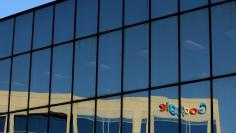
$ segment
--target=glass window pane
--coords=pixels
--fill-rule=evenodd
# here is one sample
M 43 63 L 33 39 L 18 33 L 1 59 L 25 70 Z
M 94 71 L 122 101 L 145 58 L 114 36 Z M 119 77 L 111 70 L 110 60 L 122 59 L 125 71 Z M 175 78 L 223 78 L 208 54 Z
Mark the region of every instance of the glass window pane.
M 200 133 L 198 132 L 204 133 L 208 133 L 208 128 L 210 132 L 211 124 L 211 109 L 210 82 L 207 81 L 196 83 L 184 85 L 181 88 L 181 112 L 182 126 L 188 126 L 185 128 L 190 128 L 187 130 L 192 130 L 194 131 L 190 131 L 194 133 Z M 198 125 L 203 125 L 201 126 L 196 126 Z M 183 132 L 185 133 L 184 129 Z
M 125 32 L 125 48 L 124 52 L 125 56 L 124 63 L 124 88 L 126 91 L 129 90 L 139 89 L 146 88 L 148 85 L 148 25 L 144 24 L 146 25 L 141 25 L 126 29 Z
M 50 72 L 50 50 L 52 49 L 45 49 L 47 50 L 37 51 L 39 52 L 34 52 L 32 56 L 31 81 L 31 86 L 30 103 L 30 107 L 40 106 L 47 105 L 48 103 L 49 84 Z M 43 99 L 45 100 L 42 100 Z M 39 102 L 40 101 L 42 102 Z
M 234 102 L 236 91 L 236 78 L 235 76 L 233 77 L 226 78 L 214 80 L 213 84 L 214 86 L 213 94 L 214 100 L 213 98 L 214 116 L 214 120 L 216 127 L 214 132 L 217 133 L 224 133 L 231 132 L 236 130 L 235 121 L 236 117 L 235 115 L 236 105 Z
M 8 99 L 9 91 L 10 75 L 10 63 L 11 63 L 10 59 L 6 59 L 8 60 L 1 60 L 0 63 L 0 96 L 1 100 L 0 109 L 0 113 L 3 112 L 7 112 L 8 110 Z
M 148 98 L 147 92 L 137 92 L 139 93 L 135 93 L 124 95 L 123 104 L 123 119 L 122 123 L 123 133 L 146 133 L 148 120 Z
M 156 86 L 165 84 L 170 83 L 177 82 L 178 78 L 178 40 L 177 23 L 177 19 L 178 18 L 175 17 L 171 18 L 165 19 L 155 22 L 152 23 L 152 79 L 152 86 Z
M 14 42 L 14 54 L 24 52 L 30 50 L 31 46 L 32 32 L 32 27 L 33 13 L 29 13 L 16 17 L 15 31 Z
M 115 93 L 120 92 L 121 84 L 121 60 L 122 38 L 121 33 L 119 30 L 118 32 L 114 32 L 107 34 L 101 35 L 99 41 L 100 41 L 99 46 L 99 67 L 98 86 L 98 95 L 102 95 Z
M 74 0 L 69 0 L 56 4 L 55 11 L 55 23 L 54 40 L 54 44 L 66 41 L 71 40 L 73 39 L 74 31 Z
M 178 133 L 179 129 L 179 125 L 178 106 L 179 105 L 178 98 L 178 87 L 174 86 L 176 87 L 163 88 L 151 91 L 151 120 L 150 118 L 152 124 L 151 125 L 151 130 L 155 130 L 151 132 L 158 133 Z M 166 109 L 168 108 L 169 110 Z
M 44 8 L 36 11 L 35 13 L 34 28 L 33 48 L 39 48 L 47 46 L 51 44 L 52 34 L 52 29 L 53 23 L 52 25 L 53 13 L 53 8 L 52 6 L 50 7 Z
M 81 37 L 93 34 L 97 32 L 97 8 L 98 0 L 76 0 L 78 1 L 77 4 L 77 26 L 76 33 L 77 37 Z
M 211 0 L 211 3 L 214 3 L 226 1 L 228 0 Z
M 177 11 L 177 5 L 178 1 L 176 0 L 152 0 L 152 18 L 154 18 L 170 14 L 178 12 Z
M 11 100 L 10 106 L 11 104 L 10 110 L 23 109 L 27 108 L 28 96 L 28 91 L 29 73 L 30 65 L 29 60 L 30 62 L 30 58 L 29 54 L 24 55 L 18 56 L 13 59 L 12 77 L 11 94 Z
M 96 38 L 91 38 L 83 40 L 76 42 L 76 46 L 75 63 L 75 68 L 74 87 L 74 95 L 78 96 L 80 97 L 75 97 L 75 99 L 79 99 L 89 97 L 93 97 L 95 96 L 95 92 L 96 72 Z
M 48 124 L 48 108 L 41 108 L 43 109 L 31 110 L 29 111 L 28 122 L 28 132 L 33 133 L 45 133 L 47 132 Z
M 19 113 L 15 113 L 13 117 L 13 121 L 10 120 L 10 124 L 10 127 L 9 128 L 11 132 L 11 126 L 13 126 L 14 131 L 12 132 L 17 133 L 26 133 L 27 131 L 26 132 L 27 128 L 26 130 L 27 126 L 27 112 L 17 112 Z M 11 123 L 11 122 L 13 122 L 15 123 Z
M 93 100 L 89 101 L 76 103 L 73 104 L 73 131 L 76 133 L 94 133 L 94 121 L 95 115 L 94 117 L 95 111 L 95 101 Z
M 121 27 L 122 21 L 122 0 L 101 0 L 100 9 L 100 31 L 104 31 L 116 28 Z
M 70 120 L 71 104 L 67 104 L 65 105 L 55 106 L 50 108 L 51 113 L 50 111 L 49 132 L 52 133 L 65 133 L 69 131 L 69 122 L 72 120 Z
M 213 71 L 214 75 L 226 74 L 229 73 L 236 72 L 236 64 L 235 60 L 236 54 L 236 27 L 235 22 L 236 24 L 236 2 L 232 2 L 230 3 L 221 5 L 213 7 L 212 10 L 212 27 L 213 55 Z
M 129 25 L 135 23 L 136 23 L 147 20 L 148 19 L 148 15 L 149 7 L 148 9 L 149 3 L 148 5 L 148 0 L 134 0 L 136 1 L 130 0 L 125 0 L 125 25 Z
M 71 100 L 71 87 L 72 69 L 72 50 L 73 46 L 72 43 L 68 43 L 54 48 L 53 51 L 53 60 L 52 77 L 52 81 L 51 98 L 51 103 L 58 103 L 65 102 Z
M 209 58 L 209 46 L 208 15 L 208 9 L 198 11 L 194 12 L 185 14 L 181 16 L 181 32 L 180 30 L 181 36 L 181 48 L 182 54 L 181 52 L 181 57 L 182 69 L 181 67 L 182 75 L 182 80 L 190 80 L 208 77 L 209 75 L 209 69 L 210 63 Z
M 0 116 L 0 132 L 4 133 L 5 125 L 6 121 L 6 117 L 4 116 Z
M 12 19 L 8 19 L 10 20 L 7 20 L 0 22 L 0 58 L 4 57 L 9 56 L 11 55 L 12 47 L 13 34 L 13 30 L 14 20 Z
M 206 5 L 208 4 L 208 0 L 180 0 L 180 10 L 182 11 L 191 9 Z
M 96 123 L 97 125 L 96 129 L 96 133 L 119 133 L 120 129 L 120 111 L 121 113 L 120 105 L 121 105 L 120 101 L 120 97 L 109 97 L 111 98 L 99 99 L 98 98 L 97 105 L 97 119 Z

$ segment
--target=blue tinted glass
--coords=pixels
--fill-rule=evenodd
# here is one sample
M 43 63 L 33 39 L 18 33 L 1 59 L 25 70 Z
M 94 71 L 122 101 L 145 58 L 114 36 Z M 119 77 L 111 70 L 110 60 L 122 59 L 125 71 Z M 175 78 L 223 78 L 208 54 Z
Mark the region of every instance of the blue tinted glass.
M 147 131 L 147 127 L 146 129 L 147 125 L 147 119 L 143 119 L 141 123 L 141 133 L 146 133 Z
M 70 100 L 71 88 L 71 81 L 72 75 L 71 77 L 72 69 L 72 50 L 73 46 L 72 43 L 68 43 L 54 48 L 53 51 L 53 59 L 52 78 L 52 88 L 51 92 L 54 94 L 60 93 L 63 94 L 68 95 L 65 99 L 61 101 Z M 52 103 L 54 102 L 58 102 L 60 101 L 56 99 L 56 94 L 54 100 L 54 95 L 51 95 L 52 99 Z
M 228 1 L 226 0 L 211 0 L 211 3 L 215 3 L 224 1 Z
M 213 92 L 213 98 L 214 116 L 215 126 L 216 124 L 215 132 L 218 133 L 224 133 L 231 132 L 236 130 L 235 122 L 236 116 L 235 117 L 236 104 L 232 101 L 235 97 L 236 91 L 236 77 L 229 77 L 231 78 L 226 78 L 222 79 L 214 80 L 213 85 L 214 85 Z
M 173 120 L 169 119 L 162 119 L 164 120 L 160 119 L 162 120 L 155 119 L 154 124 L 155 130 L 154 128 L 154 133 L 178 133 L 179 130 L 178 125 L 179 125 L 178 121 Z M 183 126 L 182 128 L 182 132 L 184 130 Z
M 50 45 L 51 44 L 52 34 L 52 27 L 53 11 L 53 7 L 49 7 L 45 8 L 38 10 L 35 12 L 34 29 L 33 46 L 33 48 L 39 48 Z
M 178 43 L 177 36 L 178 38 L 177 25 L 177 18 L 175 17 L 173 18 L 165 19 L 155 22 L 152 23 L 152 86 L 156 86 L 169 83 L 177 82 L 178 78 Z
M 28 118 L 28 131 L 32 133 L 42 133 L 47 132 L 47 127 L 48 117 L 43 115 L 29 115 Z
M 178 12 L 177 11 L 177 2 L 179 1 L 175 0 L 152 0 L 152 18 L 154 18 L 170 14 Z
M 147 91 L 143 92 L 133 93 L 125 95 L 124 94 L 123 101 L 123 119 L 122 124 L 123 132 L 126 133 L 143 133 L 142 131 L 146 130 L 143 126 L 143 125 L 146 121 L 148 116 L 148 95 Z
M 69 0 L 56 4 L 55 11 L 55 22 L 54 40 L 54 44 L 66 41 L 73 39 L 74 31 L 74 0 Z
M 212 28 L 213 56 L 213 71 L 214 75 L 226 74 L 229 73 L 236 72 L 236 64 L 235 60 L 236 54 L 236 27 L 235 22 L 236 24 L 236 2 L 232 2 L 230 3 L 221 5 L 213 7 L 212 10 Z
M 1 60 L 0 63 L 0 96 L 2 100 L 1 103 L 1 110 L 0 112 L 7 112 L 8 108 L 7 110 L 8 106 L 8 102 L 7 98 L 8 100 L 9 91 L 10 75 L 10 59 L 6 60 Z
M 14 53 L 19 53 L 24 52 L 30 50 L 31 46 L 32 32 L 32 25 L 33 13 L 29 13 L 27 14 L 26 14 L 16 17 L 15 31 L 14 42 Z
M 188 13 L 181 16 L 181 48 L 182 54 L 181 52 L 181 57 L 182 69 L 181 67 L 182 75 L 182 80 L 190 80 L 195 79 L 204 78 L 209 76 L 209 63 L 210 65 L 209 57 L 209 47 L 208 18 L 208 13 L 207 9 L 206 9 L 198 11 L 189 13 Z
M 89 35 L 93 34 L 97 32 L 97 8 L 98 0 L 77 0 L 77 20 L 76 33 L 76 37 L 80 37 Z
M 203 6 L 208 4 L 208 0 L 180 0 L 180 7 L 181 11 L 186 10 L 192 9 L 198 7 Z
M 120 109 L 121 101 L 119 96 L 115 97 L 111 97 L 102 99 L 98 99 L 97 102 L 97 128 L 96 132 L 99 133 L 119 133 L 120 129 L 120 114 L 121 110 Z
M 147 18 L 148 20 L 148 13 L 149 9 L 148 7 L 149 3 L 148 5 L 148 0 L 134 0 L 136 1 L 130 0 L 125 0 L 125 24 L 127 25 L 135 23 L 146 20 Z
M 41 102 L 37 104 L 37 106 L 42 105 L 48 104 L 49 83 L 50 72 L 50 49 L 45 49 L 47 50 L 37 51 L 39 52 L 34 52 L 32 56 L 32 60 L 31 77 L 31 86 L 30 103 L 30 107 L 33 106 L 35 106 L 33 102 L 33 99 L 40 96 L 44 98 L 45 100 L 43 103 Z
M 95 96 L 95 87 L 96 69 L 96 38 L 90 38 L 88 39 L 82 40 L 76 43 L 76 47 L 75 64 L 75 69 L 74 88 L 74 94 L 83 98 L 87 97 L 91 97 Z
M 111 29 L 117 28 L 121 26 L 122 22 L 122 0 L 101 0 L 100 9 L 100 31 L 105 31 Z
M 125 40 L 124 61 L 124 87 L 125 91 L 130 90 L 145 88 L 147 87 L 148 83 L 148 26 L 146 25 L 139 25 L 125 30 Z
M 26 116 L 14 116 L 14 133 L 25 133 L 26 132 L 26 128 L 27 120 Z
M 89 133 L 93 133 L 93 128 L 94 120 L 89 118 L 83 117 L 79 117 L 77 118 L 78 124 L 78 132 L 84 133 L 82 132 L 86 133 L 84 132 Z
M 114 32 L 100 36 L 99 41 L 99 68 L 98 87 L 98 93 L 99 95 L 110 94 L 118 92 L 120 92 L 121 76 L 121 55 L 122 39 L 121 32 Z
M 29 54 L 24 55 L 18 56 L 13 59 L 13 63 L 12 78 L 12 83 L 11 90 L 13 91 L 17 91 L 28 92 L 28 88 L 29 74 L 29 61 L 30 57 Z
M 62 117 L 50 116 L 50 125 L 49 123 L 50 127 L 50 133 L 66 133 L 66 129 L 67 123 L 66 117 Z
M 208 130 L 209 126 L 208 128 L 206 124 L 205 126 L 204 122 L 203 124 L 199 123 L 200 124 L 195 124 L 189 123 L 192 125 L 189 125 L 189 131 L 192 133 L 207 133 L 208 131 Z
M 4 132 L 5 124 L 5 117 L 0 117 L 0 132 Z
M 177 86 L 173 86 L 175 87 L 164 88 L 153 90 L 151 92 L 151 117 L 155 118 L 154 119 L 154 133 L 178 133 L 179 126 L 178 128 L 179 123 L 179 119 L 178 115 L 174 114 L 174 115 L 172 114 L 168 111 L 161 111 L 160 105 L 161 106 L 162 104 L 166 105 L 166 103 L 169 103 L 173 105 L 177 111 L 179 102 L 178 101 L 178 88 Z
M 0 63 L 0 90 L 3 91 L 8 91 L 10 78 L 10 63 L 11 63 L 9 59 L 5 60 L 1 60 Z
M 12 48 L 13 32 L 13 28 L 14 20 L 12 19 L 8 19 L 10 20 L 7 20 L 0 22 L 0 58 L 8 56 L 12 55 L 11 54 Z

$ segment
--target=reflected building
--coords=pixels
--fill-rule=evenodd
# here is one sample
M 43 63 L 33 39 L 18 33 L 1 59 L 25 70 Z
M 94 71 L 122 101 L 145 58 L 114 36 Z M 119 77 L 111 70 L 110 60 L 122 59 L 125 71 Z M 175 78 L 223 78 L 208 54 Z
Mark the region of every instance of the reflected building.
M 126 0 L 59 0 L 0 19 L 0 133 L 230 133 L 236 130 L 235 115 L 236 105 L 234 101 L 236 90 L 236 64 L 235 60 L 236 54 L 236 0 Z

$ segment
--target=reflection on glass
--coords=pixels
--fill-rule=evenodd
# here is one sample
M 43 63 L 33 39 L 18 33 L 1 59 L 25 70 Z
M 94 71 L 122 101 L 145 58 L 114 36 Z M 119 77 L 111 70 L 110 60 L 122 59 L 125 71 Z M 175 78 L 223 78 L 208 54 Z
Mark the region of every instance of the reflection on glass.
M 19 113 L 11 114 L 9 121 L 10 123 L 9 122 L 10 126 L 9 129 L 10 132 L 19 133 L 26 133 L 27 131 L 26 132 L 27 128 L 26 130 L 27 126 L 27 112 L 17 112 Z
M 123 104 L 123 119 L 122 123 L 123 133 L 146 133 L 148 129 L 148 97 L 147 92 L 141 92 L 137 93 L 134 93 L 126 95 L 124 95 Z
M 95 111 L 95 102 L 93 101 L 85 101 L 87 102 L 82 102 L 73 104 L 73 131 L 76 133 L 94 133 L 94 121 L 95 115 L 94 117 Z
M 61 45 L 53 49 L 53 61 L 52 74 L 52 78 L 51 99 L 51 103 L 58 103 L 68 101 L 71 99 L 71 91 L 72 65 L 72 50 L 73 46 L 72 43 L 68 43 L 68 44 Z
M 208 77 L 209 75 L 209 67 L 210 69 L 209 60 L 209 48 L 208 17 L 208 9 L 203 9 L 205 10 L 201 10 L 181 15 L 181 52 L 182 50 L 181 56 L 181 60 L 182 66 L 181 70 L 182 74 L 182 80 L 190 80 Z
M 122 0 L 101 0 L 100 3 L 100 31 L 104 31 L 120 27 L 122 23 Z
M 208 0 L 180 0 L 180 10 L 182 11 L 191 9 L 206 5 L 208 4 Z
M 211 0 L 211 3 L 215 3 L 224 1 L 228 1 L 226 0 Z
M 44 109 L 31 110 L 29 111 L 28 120 L 28 132 L 31 133 L 45 133 L 47 132 L 48 124 L 48 108 L 42 108 Z
M 0 116 L 0 132 L 4 133 L 3 132 L 5 131 L 6 123 L 6 116 Z
M 235 121 L 236 117 L 235 115 L 236 105 L 234 102 L 236 91 L 236 77 L 229 77 L 231 78 L 227 78 L 214 80 L 213 84 L 214 86 L 213 95 L 214 99 L 213 103 L 214 113 L 214 119 L 216 127 L 214 132 L 217 133 L 229 133 L 236 130 Z
M 144 24 L 146 25 L 141 25 L 126 29 L 125 32 L 125 38 L 124 59 L 124 89 L 125 91 L 130 90 L 146 88 L 148 85 L 148 25 Z
M 7 20 L 0 22 L 0 58 L 4 57 L 9 56 L 11 55 L 12 47 L 13 30 L 13 28 L 14 20 L 12 19 L 8 19 L 10 20 Z
M 75 61 L 74 88 L 74 95 L 75 95 L 74 99 L 79 99 L 89 97 L 93 97 L 95 96 L 95 92 L 96 66 L 96 38 L 90 38 L 88 39 L 82 40 L 78 42 L 76 42 L 75 51 Z M 75 97 L 78 96 L 80 97 Z
M 96 125 L 97 123 L 96 129 L 96 133 L 119 133 L 120 129 L 120 111 L 121 113 L 120 104 L 120 97 L 109 97 L 111 98 L 102 99 L 98 99 L 97 102 L 97 118 Z
M 13 58 L 12 78 L 11 93 L 10 99 L 11 97 L 10 104 L 10 110 L 23 109 L 27 108 L 28 95 L 28 91 L 29 73 L 29 62 L 30 58 L 29 54 L 25 54 L 27 55 L 16 56 L 18 57 Z
M 151 7 L 152 6 L 151 10 L 152 8 L 152 18 L 154 18 L 170 14 L 178 12 L 177 11 L 177 5 L 178 1 L 176 0 L 153 0 L 151 1 L 152 3 Z
M 31 78 L 31 84 L 30 92 L 31 90 L 30 97 L 30 107 L 32 107 L 46 105 L 48 104 L 48 95 L 49 89 L 50 65 L 50 50 L 52 49 L 41 50 L 43 51 L 34 52 L 32 55 L 32 59 Z
M 118 32 L 114 32 L 100 36 L 99 41 L 100 41 L 99 46 L 99 67 L 98 86 L 98 95 L 102 95 L 116 93 L 120 92 L 121 85 L 120 87 L 121 81 L 121 60 L 122 38 L 121 33 L 119 30 Z
M 71 115 L 70 117 L 71 109 L 71 104 L 67 104 L 65 105 L 55 106 L 50 108 L 50 115 L 49 132 L 52 133 L 68 133 L 70 129 L 69 130 L 70 124 L 71 119 L 70 121 Z
M 73 39 L 74 23 L 74 0 L 69 0 L 56 4 L 55 11 L 55 22 L 54 27 L 55 25 L 54 38 L 54 43 L 58 43 L 66 41 Z
M 155 90 L 154 89 L 151 93 L 151 119 L 150 117 L 151 125 L 151 132 L 156 133 L 178 133 L 179 129 L 179 125 L 178 106 L 178 87 L 170 87 L 168 88 L 163 88 Z
M 29 13 L 16 17 L 15 31 L 14 42 L 14 54 L 24 52 L 30 50 L 31 46 L 32 30 L 33 13 Z M 23 31 L 24 33 L 21 32 Z
M 81 37 L 93 34 L 97 32 L 97 8 L 98 0 L 77 0 L 77 15 L 76 19 L 77 24 L 76 29 L 76 38 Z
M 152 23 L 152 79 L 152 86 L 156 86 L 165 84 L 170 83 L 177 82 L 178 76 L 178 43 L 177 36 L 178 38 L 177 25 L 177 20 L 176 16 L 171 18 L 165 19 L 158 21 Z
M 210 84 L 207 80 L 203 82 L 195 83 L 191 84 L 183 85 L 181 89 L 181 113 L 182 129 L 182 133 L 189 133 L 189 131 L 192 133 L 210 133 L 211 129 L 211 108 L 210 89 Z
M 141 21 L 143 21 L 147 19 L 148 19 L 148 13 L 149 9 L 148 0 L 135 0 L 135 2 L 132 0 L 125 0 L 125 24 L 128 25 L 135 23 L 137 23 Z
M 236 51 L 236 24 L 235 26 L 236 20 L 236 2 L 231 2 L 229 3 L 213 7 L 212 10 L 212 27 L 213 55 L 213 71 L 214 75 L 226 74 L 229 73 L 236 72 L 236 64 L 235 60 L 236 54 L 235 49 Z
M 33 46 L 33 48 L 39 48 L 50 45 L 51 44 L 52 34 L 52 29 L 53 23 L 52 25 L 53 13 L 53 7 L 51 6 L 52 7 L 47 7 L 36 11 L 35 13 L 34 28 Z
M 10 75 L 10 59 L 6 59 L 8 60 L 1 60 L 0 63 L 0 96 L 1 100 L 0 105 L 0 113 L 3 112 L 7 112 L 8 104 L 9 87 Z

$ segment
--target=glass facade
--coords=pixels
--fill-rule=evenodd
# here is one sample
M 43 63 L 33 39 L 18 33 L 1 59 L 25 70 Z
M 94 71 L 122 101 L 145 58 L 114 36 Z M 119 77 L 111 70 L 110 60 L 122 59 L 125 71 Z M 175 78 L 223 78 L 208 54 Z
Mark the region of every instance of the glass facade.
M 105 133 L 230 133 L 235 131 L 235 115 L 236 105 L 234 101 L 236 90 L 236 1 L 232 0 L 134 0 L 63 0 L 53 2 L 0 20 L 0 133 Z

